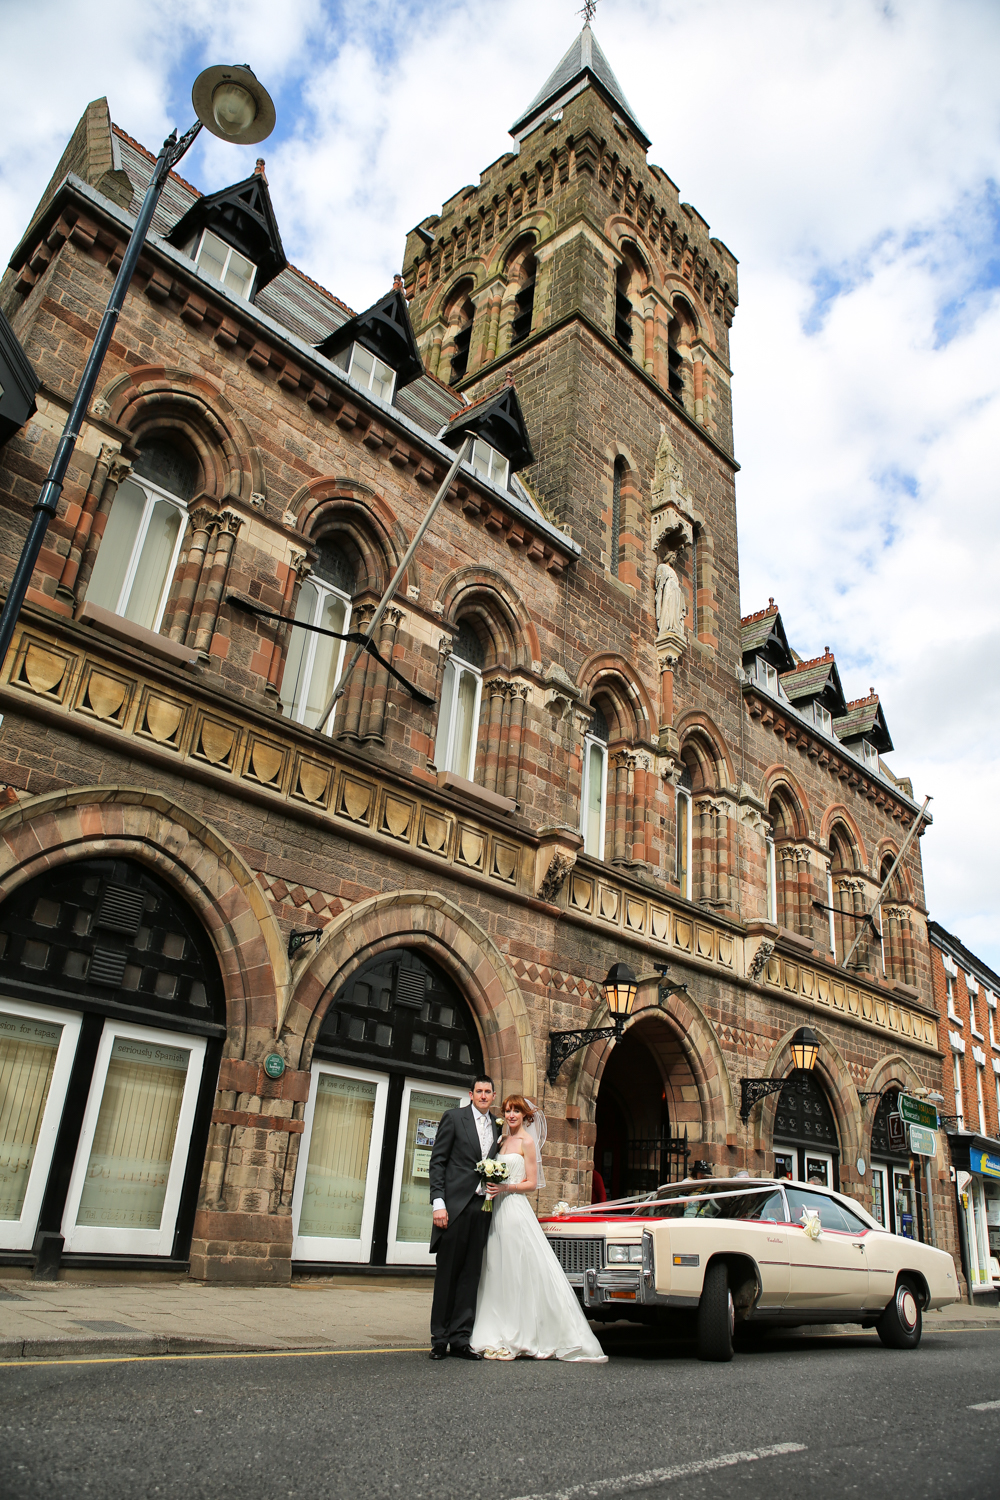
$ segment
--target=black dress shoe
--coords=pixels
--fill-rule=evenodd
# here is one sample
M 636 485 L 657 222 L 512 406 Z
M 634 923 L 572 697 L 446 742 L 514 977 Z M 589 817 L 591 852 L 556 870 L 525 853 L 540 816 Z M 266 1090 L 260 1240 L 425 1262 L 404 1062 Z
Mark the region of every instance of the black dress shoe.
M 466 1344 L 464 1345 L 452 1345 L 450 1351 L 452 1356 L 464 1359 L 476 1361 L 482 1360 L 483 1356 L 481 1353 L 474 1351 L 470 1345 Z
M 433 1344 L 429 1356 L 433 1360 L 442 1360 L 446 1358 L 448 1354 L 448 1346 L 445 1344 Z

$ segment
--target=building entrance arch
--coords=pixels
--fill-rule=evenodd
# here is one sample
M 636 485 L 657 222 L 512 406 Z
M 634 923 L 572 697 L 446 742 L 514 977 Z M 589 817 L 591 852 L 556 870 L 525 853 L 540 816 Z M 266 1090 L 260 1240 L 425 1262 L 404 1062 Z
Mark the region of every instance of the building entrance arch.
M 601 1075 L 595 1113 L 594 1184 L 595 1202 L 602 1189 L 611 1198 L 652 1190 L 663 1183 L 684 1178 L 691 1153 L 691 1136 L 701 1139 L 701 1114 L 696 1081 L 678 1038 L 662 1017 L 640 1017 L 628 1029 L 609 1057 Z

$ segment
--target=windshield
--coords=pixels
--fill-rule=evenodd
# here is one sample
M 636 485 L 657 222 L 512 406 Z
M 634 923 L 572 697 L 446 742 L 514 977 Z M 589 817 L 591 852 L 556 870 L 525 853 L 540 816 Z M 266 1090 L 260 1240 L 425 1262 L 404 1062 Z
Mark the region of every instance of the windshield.
M 696 1183 L 674 1189 L 671 1194 L 639 1205 L 633 1211 L 633 1217 L 662 1219 L 667 1218 L 696 1217 L 766 1220 L 784 1222 L 785 1214 L 781 1191 L 770 1183 L 757 1188 L 736 1189 L 731 1178 L 727 1181 Z

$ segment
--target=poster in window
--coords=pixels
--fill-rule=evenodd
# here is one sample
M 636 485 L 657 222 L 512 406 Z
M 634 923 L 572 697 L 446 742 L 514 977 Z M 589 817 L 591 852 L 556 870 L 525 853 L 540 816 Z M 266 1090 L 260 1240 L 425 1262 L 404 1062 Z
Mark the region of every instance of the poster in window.
M 439 1121 L 435 1119 L 417 1118 L 415 1132 L 414 1156 L 412 1174 L 414 1178 L 429 1179 L 429 1169 L 431 1156 Z

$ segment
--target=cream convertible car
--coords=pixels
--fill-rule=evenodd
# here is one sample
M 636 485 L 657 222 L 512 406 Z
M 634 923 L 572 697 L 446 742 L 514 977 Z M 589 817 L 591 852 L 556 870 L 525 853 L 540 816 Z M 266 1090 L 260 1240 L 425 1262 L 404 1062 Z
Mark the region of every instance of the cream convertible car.
M 819 1187 L 785 1180 L 732 1178 L 674 1184 L 649 1197 L 543 1218 L 541 1226 L 590 1318 L 629 1318 L 643 1322 L 696 1314 L 699 1358 L 725 1361 L 732 1357 L 734 1332 L 817 1323 L 858 1323 L 876 1328 L 883 1345 L 915 1349 L 921 1338 L 922 1312 L 959 1299 L 954 1263 L 948 1253 L 887 1232 L 853 1200 Z

